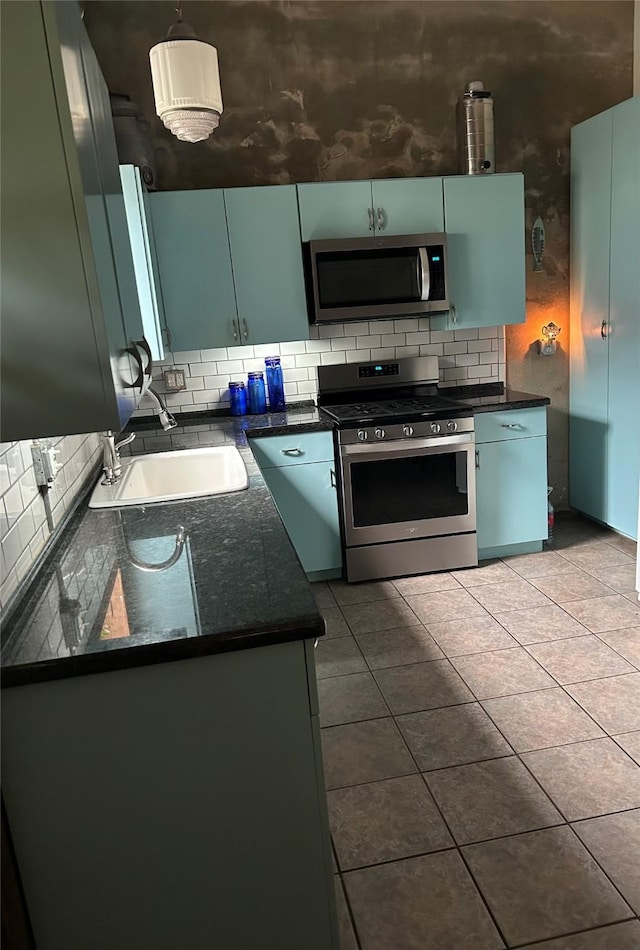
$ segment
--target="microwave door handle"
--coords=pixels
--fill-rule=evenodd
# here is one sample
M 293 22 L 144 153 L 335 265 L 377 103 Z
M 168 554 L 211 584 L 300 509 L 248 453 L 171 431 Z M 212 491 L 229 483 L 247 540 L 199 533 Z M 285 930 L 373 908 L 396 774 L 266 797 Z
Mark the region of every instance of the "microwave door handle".
M 428 255 L 426 247 L 420 247 L 418 250 L 418 260 L 419 284 L 421 288 L 421 294 L 420 299 L 428 302 L 430 293 L 430 268 Z

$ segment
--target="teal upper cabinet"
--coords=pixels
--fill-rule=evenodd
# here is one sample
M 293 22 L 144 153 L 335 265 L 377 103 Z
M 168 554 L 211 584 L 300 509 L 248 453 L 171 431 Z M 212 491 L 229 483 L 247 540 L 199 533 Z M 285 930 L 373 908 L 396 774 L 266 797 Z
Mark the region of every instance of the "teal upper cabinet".
M 524 180 L 521 173 L 480 176 L 461 176 L 444 179 L 444 217 L 447 236 L 449 296 L 451 310 L 447 316 L 430 318 L 433 328 L 453 329 L 519 323 L 525 320 Z
M 78 4 L 67 2 L 54 4 L 14 3 L 3 5 L 2 14 L 2 285 L 2 439 L 11 440 L 122 428 L 135 406 L 137 396 L 127 383 L 131 381 L 129 359 L 125 351 L 130 339 L 123 318 L 120 275 L 116 272 L 104 184 L 115 183 L 109 201 L 118 201 L 119 170 L 108 165 L 108 155 L 98 151 L 110 137 L 115 155 L 113 124 L 103 98 L 107 91 L 87 41 Z
M 332 183 L 328 182 L 298 185 L 298 197 L 300 217 L 300 233 L 303 241 L 371 236 L 373 232 L 373 215 L 371 181 L 340 182 Z
M 224 194 L 240 335 L 243 343 L 265 343 L 302 340 L 309 337 L 309 331 L 299 230 L 296 186 L 266 186 L 249 188 L 225 189 Z
M 152 193 L 149 198 L 166 321 L 171 337 L 171 347 L 175 352 L 239 344 L 236 303 L 223 194 L 222 189 Z
M 136 285 L 142 320 L 142 336 L 147 340 L 153 360 L 162 360 L 164 356 L 162 332 L 161 302 L 156 265 L 152 250 L 152 231 L 147 218 L 145 203 L 145 190 L 138 167 L 131 165 L 119 167 L 125 204 L 129 243 L 133 259 Z
M 440 232 L 444 230 L 442 178 L 417 178 L 378 180 L 372 182 L 373 205 L 376 233 L 394 235 Z
M 267 186 L 248 188 L 153 193 L 149 195 L 166 319 L 174 351 L 306 339 L 309 334 L 295 186 Z
M 362 237 L 387 234 L 392 235 L 443 231 L 442 178 L 409 178 L 383 180 L 304 184 L 298 186 L 301 235 L 303 241 L 339 238 Z

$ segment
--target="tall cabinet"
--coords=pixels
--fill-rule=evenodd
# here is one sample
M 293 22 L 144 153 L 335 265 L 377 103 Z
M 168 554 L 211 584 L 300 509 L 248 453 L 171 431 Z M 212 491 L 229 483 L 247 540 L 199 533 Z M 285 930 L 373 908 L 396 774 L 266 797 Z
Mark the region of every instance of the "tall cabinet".
M 640 97 L 634 97 L 580 124 L 572 129 L 571 168 L 571 351 L 570 374 L 570 502 L 573 507 L 631 537 L 636 537 L 638 518 L 638 484 L 640 476 L 640 268 L 637 261 L 640 244 Z

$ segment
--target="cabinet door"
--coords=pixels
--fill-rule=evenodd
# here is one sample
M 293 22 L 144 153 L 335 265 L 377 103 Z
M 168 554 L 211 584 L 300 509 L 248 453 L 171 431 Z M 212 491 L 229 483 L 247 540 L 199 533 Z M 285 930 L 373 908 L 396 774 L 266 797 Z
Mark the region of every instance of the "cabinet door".
M 439 178 L 407 178 L 409 179 L 374 180 L 372 184 L 376 232 L 389 235 L 440 232 L 444 231 L 443 190 L 443 180 Z
M 252 344 L 302 340 L 309 337 L 309 330 L 298 219 L 296 186 L 267 186 L 224 190 L 224 194 L 238 315 L 242 342 Z
M 373 216 L 371 182 L 367 180 L 346 182 L 308 184 L 298 185 L 298 195 L 301 237 L 303 241 L 337 238 L 366 237 L 373 235 Z
M 612 118 L 612 109 L 580 124 L 572 130 L 571 146 L 571 321 L 570 404 L 570 502 L 572 506 L 602 521 L 607 522 L 607 469 L 608 338 L 601 331 L 603 321 L 607 324 L 609 317 Z M 627 246 L 623 259 L 630 261 L 634 251 Z
M 144 190 L 139 169 L 132 165 L 122 165 L 120 169 L 126 212 L 126 219 L 135 274 L 136 285 L 142 320 L 142 333 L 149 344 L 153 360 L 160 360 L 164 359 L 164 352 L 156 269 L 152 256 L 150 232 L 146 214 Z
M 638 265 L 638 250 L 640 246 L 640 95 L 613 108 L 613 142 L 612 161 L 609 332 L 608 399 L 607 505 L 607 524 L 629 536 L 635 537 L 637 526 L 638 483 L 640 475 L 640 269 Z
M 166 321 L 172 337 L 172 349 L 176 352 L 239 344 L 236 304 L 222 189 L 153 193 L 149 197 Z
M 110 360 L 110 341 L 105 330 L 106 316 L 111 312 L 114 354 L 125 341 L 121 313 L 103 307 L 96 272 L 97 257 L 103 253 L 107 272 L 103 284 L 118 298 L 104 205 L 100 188 L 78 38 L 82 25 L 77 4 L 40 7 L 37 3 L 10 3 L 2 7 L 2 157 L 2 439 L 13 440 L 121 428 L 135 405 L 131 394 L 119 389 L 117 359 Z M 75 130 L 82 139 L 84 153 L 79 157 L 80 141 L 76 144 L 64 68 L 73 69 L 76 91 Z M 86 160 L 93 168 L 94 201 L 83 188 L 80 162 Z M 59 36 L 55 13 L 71 18 L 71 38 Z M 90 233 L 88 216 L 95 207 L 99 232 Z M 61 60 L 61 38 L 65 45 L 65 63 Z
M 548 534 L 547 511 L 547 441 L 543 436 L 477 445 L 476 489 L 477 495 L 477 530 L 479 550 L 546 539 Z
M 333 434 L 329 431 L 294 434 L 295 432 L 285 436 L 268 436 L 250 439 L 250 444 L 255 458 L 261 469 L 280 467 L 324 461 L 333 461 L 334 455 Z
M 307 464 L 268 469 L 264 473 L 264 477 L 305 572 L 311 572 L 340 569 L 341 557 L 337 498 L 333 461 Z
M 520 323 L 525 321 L 524 192 L 522 174 L 463 176 L 444 179 L 444 216 L 447 235 L 449 296 L 452 306 L 447 327 L 452 329 Z

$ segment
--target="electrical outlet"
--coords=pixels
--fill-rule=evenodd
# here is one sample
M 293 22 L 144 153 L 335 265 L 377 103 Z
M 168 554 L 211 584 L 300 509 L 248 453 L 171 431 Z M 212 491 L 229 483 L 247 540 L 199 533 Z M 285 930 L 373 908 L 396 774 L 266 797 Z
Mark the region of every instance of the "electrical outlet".
M 186 389 L 185 373 L 184 370 L 175 369 L 165 370 L 163 376 L 166 389 L 170 392 L 178 392 Z
M 59 450 L 55 449 L 49 441 L 34 441 L 31 447 L 36 484 L 41 487 L 51 487 L 54 481 L 60 466 L 56 459 L 59 454 Z

